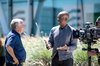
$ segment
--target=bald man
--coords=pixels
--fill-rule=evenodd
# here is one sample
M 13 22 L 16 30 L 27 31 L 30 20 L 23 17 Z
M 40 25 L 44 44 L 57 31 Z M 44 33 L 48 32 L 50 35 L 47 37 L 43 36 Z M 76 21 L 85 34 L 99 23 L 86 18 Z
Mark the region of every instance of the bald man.
M 53 48 L 52 55 L 52 61 L 51 66 L 73 66 L 73 55 L 72 54 L 75 49 L 76 49 L 77 45 L 77 39 L 74 39 L 73 36 L 73 32 L 74 28 L 69 25 L 68 24 L 67 22 L 69 18 L 69 14 L 65 11 L 61 11 L 57 16 L 58 23 L 59 25 L 52 28 L 50 33 L 48 43 L 46 40 L 45 42 L 47 49 Z

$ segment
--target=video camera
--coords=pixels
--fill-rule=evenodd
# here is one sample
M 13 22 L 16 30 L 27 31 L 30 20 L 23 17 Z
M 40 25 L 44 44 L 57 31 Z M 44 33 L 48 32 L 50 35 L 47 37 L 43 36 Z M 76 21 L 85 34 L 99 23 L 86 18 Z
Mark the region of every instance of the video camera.
M 85 25 L 85 28 L 77 30 L 73 30 L 73 38 L 78 38 L 83 42 L 84 42 L 86 45 L 89 40 L 91 43 L 96 43 L 96 42 L 100 37 L 100 28 L 93 27 L 92 23 L 91 22 L 87 22 Z
M 85 28 L 81 29 L 77 30 L 79 29 L 75 30 L 73 30 L 73 38 L 79 38 L 79 40 L 83 42 L 83 43 L 88 45 L 88 47 L 86 48 L 81 49 L 85 51 L 90 51 L 94 49 L 95 48 L 91 48 L 91 44 L 95 44 L 100 37 L 100 28 L 94 27 L 91 22 L 87 22 L 85 25 Z M 88 57 L 89 61 L 88 60 L 89 66 L 91 66 L 91 57 Z M 98 63 L 100 66 L 100 61 L 99 63 L 100 59 L 100 56 L 98 56 Z M 97 47 L 95 51 L 98 53 Z

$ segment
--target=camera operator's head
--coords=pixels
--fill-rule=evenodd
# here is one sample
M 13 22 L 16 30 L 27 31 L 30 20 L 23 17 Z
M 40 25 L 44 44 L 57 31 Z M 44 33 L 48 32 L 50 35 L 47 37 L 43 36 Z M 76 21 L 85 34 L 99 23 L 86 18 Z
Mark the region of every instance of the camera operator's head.
M 100 28 L 100 16 L 99 16 L 96 21 L 96 27 L 99 28 Z
M 67 19 L 68 21 L 69 16 L 68 12 L 64 11 L 62 11 L 57 15 L 57 19 L 59 24 L 62 28 L 66 25 Z

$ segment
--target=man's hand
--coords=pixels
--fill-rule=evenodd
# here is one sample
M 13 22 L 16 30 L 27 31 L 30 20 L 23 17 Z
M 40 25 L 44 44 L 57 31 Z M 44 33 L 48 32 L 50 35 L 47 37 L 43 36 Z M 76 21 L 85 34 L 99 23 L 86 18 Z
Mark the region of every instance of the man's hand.
M 51 45 L 49 44 L 48 43 L 45 39 L 44 41 L 46 45 L 46 47 L 48 50 L 51 49 Z
M 12 63 L 18 65 L 19 63 L 18 59 L 16 58 L 17 57 L 13 58 L 14 63 Z
M 57 48 L 58 51 L 67 51 L 69 49 L 67 45 L 65 44 L 64 46 L 60 47 Z
M 11 56 L 13 59 L 14 63 L 12 63 L 18 65 L 19 63 L 19 62 L 15 55 L 12 47 L 8 45 L 7 47 L 6 45 L 6 48 L 8 52 Z

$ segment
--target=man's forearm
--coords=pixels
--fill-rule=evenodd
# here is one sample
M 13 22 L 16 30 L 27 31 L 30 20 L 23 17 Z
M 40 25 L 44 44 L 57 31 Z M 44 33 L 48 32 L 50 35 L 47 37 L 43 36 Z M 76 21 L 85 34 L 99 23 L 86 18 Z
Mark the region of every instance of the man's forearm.
M 6 48 L 8 52 L 11 56 L 14 60 L 16 57 L 12 48 L 13 47 L 7 46 Z

